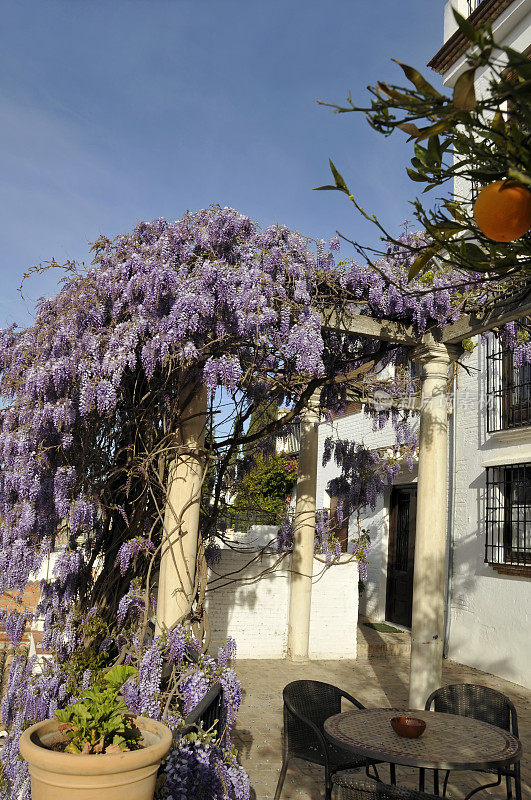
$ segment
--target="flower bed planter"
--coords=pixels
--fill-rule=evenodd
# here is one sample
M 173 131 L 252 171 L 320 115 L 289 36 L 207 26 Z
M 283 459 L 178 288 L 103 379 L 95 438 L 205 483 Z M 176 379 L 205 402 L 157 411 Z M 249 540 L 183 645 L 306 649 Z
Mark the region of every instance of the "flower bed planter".
M 157 771 L 162 759 L 169 751 L 172 741 L 172 733 L 164 724 L 145 718 L 139 718 L 135 721 L 142 732 L 144 747 L 138 750 L 100 755 L 77 755 L 48 749 L 63 740 L 58 720 L 46 720 L 30 727 L 23 732 L 20 741 L 20 754 L 28 762 L 31 778 L 32 800 L 153 800 Z

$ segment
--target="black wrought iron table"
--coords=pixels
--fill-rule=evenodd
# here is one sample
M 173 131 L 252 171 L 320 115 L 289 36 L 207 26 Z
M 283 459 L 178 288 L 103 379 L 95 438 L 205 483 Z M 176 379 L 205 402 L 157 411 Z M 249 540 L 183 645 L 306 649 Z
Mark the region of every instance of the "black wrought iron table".
M 521 742 L 507 731 L 472 718 L 430 711 L 409 711 L 402 709 L 373 708 L 361 710 L 354 710 L 335 715 L 326 720 L 324 724 L 325 733 L 333 744 L 374 761 L 382 761 L 391 764 L 420 768 L 420 790 L 424 789 L 424 770 L 481 770 L 507 767 L 519 761 L 522 753 Z M 426 721 L 426 729 L 422 736 L 416 739 L 400 738 L 391 727 L 390 719 L 395 716 L 413 716 Z M 516 800 L 521 800 L 520 785 L 516 784 Z M 434 772 L 434 792 L 438 795 L 438 781 Z

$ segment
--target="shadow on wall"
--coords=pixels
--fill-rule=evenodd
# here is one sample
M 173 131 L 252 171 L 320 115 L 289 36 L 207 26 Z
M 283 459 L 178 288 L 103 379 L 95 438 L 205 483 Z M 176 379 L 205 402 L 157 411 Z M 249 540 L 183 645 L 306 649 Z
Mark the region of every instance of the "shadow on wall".
M 238 550 L 232 547 L 222 549 L 220 563 L 210 571 L 210 582 L 207 591 L 206 608 L 211 628 L 211 653 L 229 636 L 236 640 L 238 657 L 243 658 L 258 658 L 281 659 L 286 657 L 287 647 L 292 558 L 289 553 L 278 553 L 265 550 L 254 552 L 244 551 L 241 546 Z M 358 564 L 350 556 L 344 555 L 327 569 L 323 556 L 314 556 L 309 641 L 310 659 L 333 658 L 354 658 L 356 654 L 356 629 L 358 613 Z
M 286 631 L 289 597 L 289 576 L 287 555 L 265 550 L 251 550 L 242 548 L 240 535 L 240 549 L 222 548 L 220 563 L 210 570 L 206 601 L 206 608 L 211 628 L 211 651 L 215 652 L 220 644 L 224 643 L 229 635 L 236 640 L 238 656 L 242 658 L 264 657 L 283 658 L 286 646 Z M 270 612 L 264 615 L 264 608 Z

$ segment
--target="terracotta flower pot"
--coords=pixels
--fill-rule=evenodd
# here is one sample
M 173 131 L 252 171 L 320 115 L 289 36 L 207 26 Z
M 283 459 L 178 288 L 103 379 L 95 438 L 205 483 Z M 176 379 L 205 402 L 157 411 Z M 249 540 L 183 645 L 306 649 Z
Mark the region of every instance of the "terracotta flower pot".
M 31 779 L 32 800 L 153 800 L 157 771 L 162 759 L 169 751 L 172 741 L 172 732 L 164 725 L 148 718 L 138 718 L 137 723 L 142 732 L 144 747 L 135 751 L 98 755 L 80 755 L 54 751 L 47 748 L 63 740 L 58 728 L 59 720 L 51 719 L 35 724 L 24 731 L 20 740 L 20 754 L 28 762 Z

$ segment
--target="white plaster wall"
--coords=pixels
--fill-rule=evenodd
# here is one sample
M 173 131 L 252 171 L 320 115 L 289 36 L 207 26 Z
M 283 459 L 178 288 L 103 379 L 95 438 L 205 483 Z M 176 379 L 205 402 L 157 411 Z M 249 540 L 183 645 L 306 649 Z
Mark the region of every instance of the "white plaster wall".
M 357 658 L 358 586 L 358 563 L 342 555 L 340 562 L 324 570 L 322 561 L 314 558 L 314 562 L 309 647 L 310 658 L 317 659 Z
M 468 17 L 468 4 L 467 0 L 449 0 L 445 5 L 444 12 L 443 38 L 445 43 L 458 29 L 458 27 L 453 14 L 453 8 L 463 16 Z
M 278 564 L 278 555 L 272 553 L 260 554 L 241 553 L 230 549 L 223 549 L 220 564 L 210 572 L 210 582 L 219 575 L 228 575 L 223 586 L 207 593 L 206 608 L 210 620 L 212 632 L 211 650 L 215 651 L 230 635 L 236 640 L 238 656 L 242 658 L 282 658 L 286 657 L 290 586 L 289 577 L 291 557 L 287 556 Z M 358 614 L 357 561 L 341 562 L 324 571 L 322 562 L 315 558 L 310 625 L 310 658 L 356 658 L 356 630 Z M 267 571 L 258 579 L 258 574 Z M 231 578 L 238 578 L 232 583 Z
M 474 351 L 463 358 L 464 363 L 472 369 L 470 375 L 460 368 L 456 426 L 455 518 L 454 522 L 449 657 L 531 688 L 531 575 L 527 578 L 499 574 L 484 561 L 486 467 L 490 466 L 531 461 L 531 428 L 499 434 L 486 434 L 486 384 L 485 345 L 481 343 Z
M 33 574 L 30 578 L 30 580 L 39 581 L 45 579 L 51 579 L 53 576 L 53 572 L 58 556 L 64 551 L 60 550 L 55 550 L 50 553 L 43 561 L 37 573 Z

